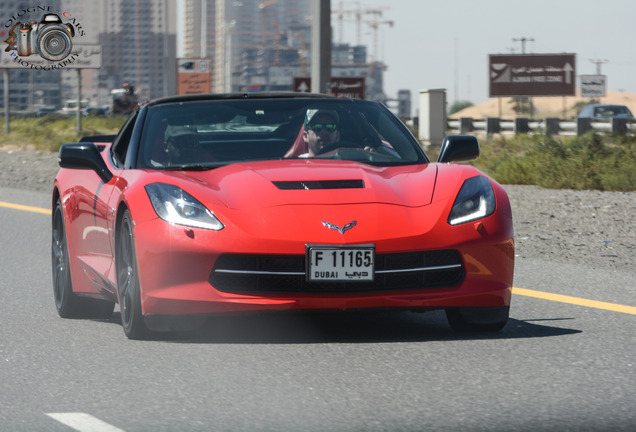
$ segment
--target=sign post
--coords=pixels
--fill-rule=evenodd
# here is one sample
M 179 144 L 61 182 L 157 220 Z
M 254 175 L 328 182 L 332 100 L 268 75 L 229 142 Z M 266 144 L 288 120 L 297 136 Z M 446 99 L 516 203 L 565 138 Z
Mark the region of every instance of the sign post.
M 102 64 L 102 49 L 101 45 L 77 45 L 73 47 L 73 49 L 77 56 L 74 69 L 76 69 L 77 77 L 77 94 L 78 92 L 77 101 L 77 110 L 76 115 L 77 131 L 79 135 L 81 131 L 81 70 L 85 68 L 101 68 Z
M 313 93 L 327 93 L 328 90 L 327 86 L 330 81 L 331 73 L 331 61 L 332 57 L 331 48 L 332 44 L 331 37 L 331 0 L 312 0 L 312 18 L 311 75 L 314 80 L 311 88 Z
M 4 99 L 4 106 L 5 128 L 5 133 L 7 136 L 10 132 L 10 124 L 9 105 L 10 101 L 9 94 L 9 69 L 3 69 L 3 73 Z

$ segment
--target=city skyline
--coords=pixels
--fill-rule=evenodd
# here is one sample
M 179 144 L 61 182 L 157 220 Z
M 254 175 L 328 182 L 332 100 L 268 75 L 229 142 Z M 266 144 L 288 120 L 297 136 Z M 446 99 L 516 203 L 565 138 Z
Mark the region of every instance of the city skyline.
M 78 44 L 100 44 L 102 48 L 102 69 L 82 71 L 82 99 L 89 99 L 92 104 L 105 105 L 110 90 L 121 87 L 124 82 L 134 85 L 143 100 L 176 93 L 176 56 L 209 58 L 212 69 L 211 92 L 257 91 L 288 91 L 293 89 L 294 78 L 309 76 L 311 41 L 311 0 L 244 0 L 239 2 L 227 0 L 143 0 L 127 1 L 97 0 L 90 5 L 78 0 L 64 0 L 58 8 L 88 24 L 86 34 L 74 41 Z M 333 46 L 332 75 L 345 77 L 362 76 L 366 82 L 366 96 L 383 101 L 387 100 L 382 87 L 384 66 L 367 57 L 367 47 L 339 43 Z M 71 70 L 63 72 L 62 87 L 63 97 L 55 105 L 61 105 L 63 99 L 75 99 L 77 86 L 76 74 Z M 12 4 L 1 2 L 3 15 L 19 14 L 25 19 L 38 19 L 27 4 Z M 28 105 L 35 107 L 32 100 Z
M 599 73 L 607 76 L 608 90 L 636 93 L 636 54 L 628 48 L 630 42 L 636 39 L 636 31 L 629 21 L 636 11 L 636 4 L 628 0 L 609 0 L 603 8 L 590 1 L 562 0 L 558 2 L 535 0 L 529 8 L 527 3 L 496 0 L 476 3 L 468 0 L 458 0 L 451 5 L 440 2 L 410 2 L 399 0 L 389 3 L 384 0 L 367 0 L 360 2 L 332 2 L 332 33 L 334 44 L 365 45 L 370 60 L 378 59 L 386 65 L 381 84 L 387 96 L 394 99 L 400 90 L 409 90 L 415 98 L 419 90 L 443 88 L 447 91 L 449 104 L 461 99 L 479 103 L 488 100 L 488 54 L 520 53 L 525 49 L 528 53 L 569 52 L 576 54 L 577 75 Z M 184 52 L 184 39 L 190 26 L 179 22 L 179 16 L 187 4 L 200 5 L 201 0 L 139 0 L 125 3 L 144 6 L 137 22 L 152 22 L 141 30 L 147 32 L 162 31 L 175 34 L 175 57 Z M 99 33 L 122 31 L 121 46 L 137 40 L 130 33 L 131 25 L 115 18 L 121 2 L 98 0 L 91 3 L 67 0 L 61 3 L 84 21 L 91 23 L 83 43 L 96 43 Z M 263 35 L 274 28 L 266 29 L 265 23 L 280 18 L 269 14 L 285 9 L 273 6 L 289 2 L 308 5 L 312 0 L 295 0 L 228 2 L 224 0 L 208 0 L 208 24 L 212 29 L 212 39 L 208 38 L 208 55 L 212 47 L 227 43 L 227 35 L 239 31 L 231 18 L 211 20 L 216 8 L 226 4 L 245 4 L 254 2 L 263 7 L 250 18 L 255 23 L 254 32 Z M 233 72 L 229 69 L 228 54 L 212 53 L 216 58 L 214 74 L 221 82 L 212 91 L 230 91 L 229 80 Z M 150 19 L 145 5 L 157 4 L 178 12 L 165 14 L 162 20 Z M 376 12 L 375 28 L 370 14 L 357 21 L 352 13 L 336 13 L 342 9 L 350 12 L 357 9 Z M 27 3 L 1 2 L 3 14 Z M 64 87 L 73 89 L 74 74 L 65 72 Z M 307 40 L 296 35 L 296 43 L 308 45 Z M 149 64 L 145 71 L 167 68 Z M 158 22 L 166 23 L 162 30 L 156 28 Z M 120 68 L 115 64 L 108 64 L 112 70 Z M 106 6 L 111 8 L 111 13 L 104 13 Z M 102 79 L 110 73 L 102 70 Z M 125 13 L 127 20 L 132 15 Z

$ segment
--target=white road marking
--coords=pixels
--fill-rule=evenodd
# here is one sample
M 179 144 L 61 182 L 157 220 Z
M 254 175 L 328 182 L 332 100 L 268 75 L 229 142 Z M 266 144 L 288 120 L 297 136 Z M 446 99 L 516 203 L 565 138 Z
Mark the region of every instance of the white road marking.
M 70 427 L 75 430 L 82 432 L 126 432 L 121 429 L 104 422 L 97 418 L 85 413 L 47 413 L 47 415 L 61 423 Z

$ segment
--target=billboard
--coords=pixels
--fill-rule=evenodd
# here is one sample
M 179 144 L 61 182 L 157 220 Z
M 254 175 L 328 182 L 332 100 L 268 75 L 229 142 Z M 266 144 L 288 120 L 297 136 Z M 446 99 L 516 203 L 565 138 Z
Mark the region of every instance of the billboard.
M 98 69 L 102 67 L 102 46 L 98 44 L 90 45 L 74 44 L 69 55 L 64 59 L 60 61 L 49 61 L 37 55 L 25 56 L 20 56 L 11 51 L 0 51 L 0 68 L 16 69 L 47 70 L 78 69 L 82 69 L 89 68 Z
M 489 81 L 490 97 L 531 96 L 574 96 L 576 91 L 576 54 L 511 54 L 507 55 L 489 55 Z

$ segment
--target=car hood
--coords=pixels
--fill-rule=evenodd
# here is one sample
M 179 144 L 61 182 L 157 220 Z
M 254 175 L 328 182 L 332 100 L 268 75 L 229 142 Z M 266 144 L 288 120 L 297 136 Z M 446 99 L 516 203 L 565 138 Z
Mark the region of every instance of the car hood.
M 283 160 L 232 164 L 204 172 L 183 172 L 173 173 L 181 186 L 202 202 L 220 201 L 228 208 L 239 210 L 254 210 L 268 207 L 309 204 L 314 205 L 326 205 L 380 203 L 399 206 L 416 207 L 431 203 L 437 172 L 436 164 L 430 164 L 388 167 L 379 167 L 349 161 Z

